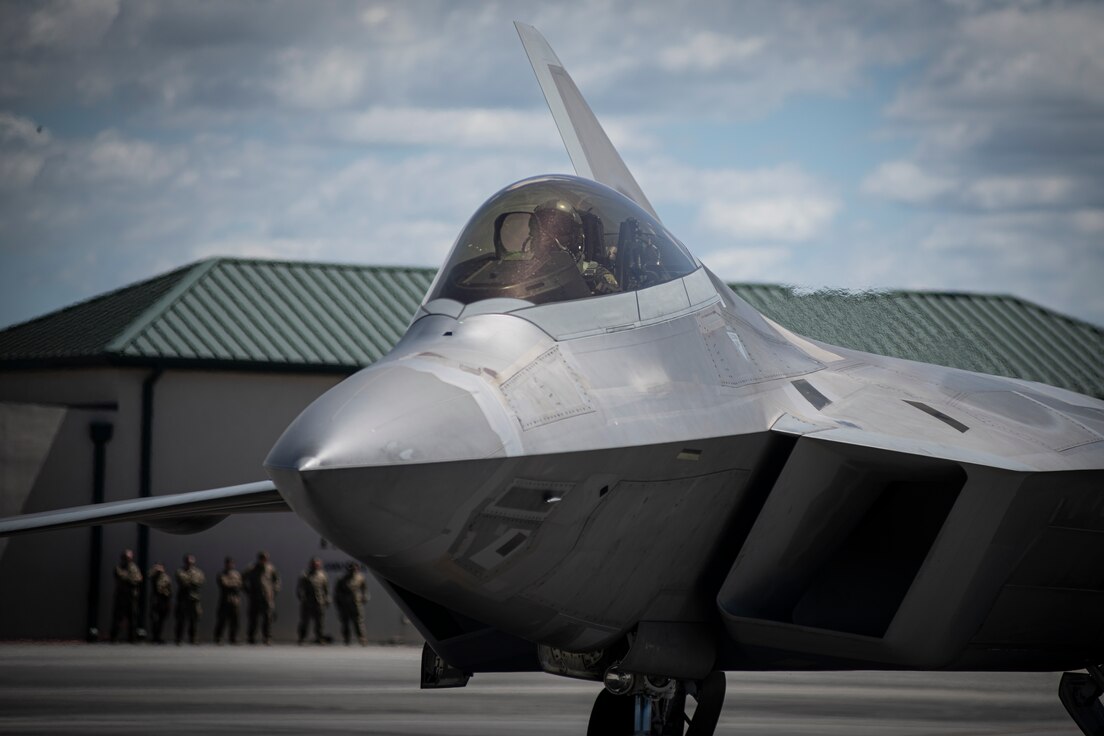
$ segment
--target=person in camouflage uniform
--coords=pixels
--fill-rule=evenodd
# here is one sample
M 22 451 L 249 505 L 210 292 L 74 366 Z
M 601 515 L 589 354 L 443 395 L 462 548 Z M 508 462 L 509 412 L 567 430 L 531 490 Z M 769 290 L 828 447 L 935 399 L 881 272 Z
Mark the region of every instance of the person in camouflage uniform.
M 249 624 L 248 639 L 250 644 L 256 643 L 257 625 L 261 625 L 264 644 L 271 644 L 271 628 L 274 621 L 276 608 L 275 604 L 276 596 L 280 589 L 280 579 L 276 569 L 271 563 L 267 552 L 260 551 L 255 562 L 246 571 L 244 577 L 244 589 L 247 595 Z
M 110 641 L 113 643 L 117 642 L 122 624 L 126 622 L 128 641 L 134 643 L 137 637 L 138 606 L 143 576 L 135 562 L 133 551 L 128 549 L 121 554 L 119 563 L 114 567 L 114 600 Z
M 172 598 L 172 580 L 161 563 L 155 563 L 149 571 L 148 578 L 150 586 L 149 603 L 149 608 L 151 631 L 152 643 L 163 644 L 163 627 L 170 614 Z
M 214 640 L 216 644 L 221 643 L 221 639 L 224 629 L 228 629 L 228 639 L 231 644 L 236 644 L 240 618 L 241 596 L 243 585 L 242 575 L 235 569 L 234 559 L 226 556 L 223 571 L 218 577 L 217 582 L 219 594 Z
M 315 643 L 321 644 L 325 642 L 324 627 L 325 612 L 330 602 L 327 576 L 322 568 L 321 560 L 316 557 L 310 560 L 309 567 L 299 578 L 297 589 L 297 596 L 300 602 L 300 616 L 298 628 L 298 641 L 301 645 L 304 641 L 310 624 L 313 623 L 315 635 Z
M 195 556 L 188 554 L 183 558 L 183 567 L 176 571 L 177 593 L 175 615 L 176 622 L 175 635 L 176 644 L 181 644 L 185 628 L 187 628 L 189 642 L 193 644 L 197 643 L 196 628 L 202 612 L 201 603 L 201 589 L 205 581 L 204 573 L 195 565 Z
M 364 605 L 369 599 L 369 595 L 365 576 L 361 573 L 359 564 L 351 560 L 347 565 L 345 574 L 339 579 L 335 586 L 335 601 L 341 624 L 343 638 L 346 645 L 350 645 L 350 627 L 354 628 L 359 642 L 362 646 L 367 644 L 364 619 Z

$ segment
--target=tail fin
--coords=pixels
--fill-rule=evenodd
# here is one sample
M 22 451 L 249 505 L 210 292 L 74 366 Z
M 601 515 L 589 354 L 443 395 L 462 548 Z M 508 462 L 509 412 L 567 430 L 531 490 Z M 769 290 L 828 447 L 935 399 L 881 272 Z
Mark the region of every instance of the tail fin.
M 577 174 L 614 188 L 637 203 L 658 220 L 658 216 L 569 75 L 548 43 L 536 28 L 516 21 L 515 25 Z

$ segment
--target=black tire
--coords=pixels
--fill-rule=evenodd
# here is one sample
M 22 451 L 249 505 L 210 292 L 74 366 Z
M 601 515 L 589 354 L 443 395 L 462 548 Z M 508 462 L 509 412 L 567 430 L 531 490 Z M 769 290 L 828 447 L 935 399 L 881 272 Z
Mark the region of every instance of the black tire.
M 616 696 L 604 689 L 598 695 L 592 709 L 587 732 L 587 736 L 630 736 L 633 732 L 635 704 L 634 698 L 629 696 Z
M 1085 736 L 1104 736 L 1104 706 L 1100 702 L 1101 688 L 1090 675 L 1066 672 L 1061 679 L 1059 689 L 1060 700 L 1070 716 Z
M 723 672 L 714 671 L 698 684 L 696 697 L 697 705 L 693 718 L 686 731 L 685 736 L 713 736 L 723 707 L 726 688 L 726 680 Z

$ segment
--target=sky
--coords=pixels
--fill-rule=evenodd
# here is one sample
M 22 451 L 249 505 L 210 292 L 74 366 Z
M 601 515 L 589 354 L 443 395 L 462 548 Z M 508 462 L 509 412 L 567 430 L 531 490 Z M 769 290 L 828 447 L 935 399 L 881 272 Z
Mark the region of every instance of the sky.
M 541 30 L 575 80 L 664 222 L 710 269 L 727 280 L 789 284 L 808 289 L 914 289 L 1011 294 L 1102 326 L 1104 317 L 1104 2 L 899 0 L 697 2 L 634 0 L 571 2 L 247 2 L 90 0 L 55 2 L 0 3 L 0 326 L 6 326 L 206 257 L 231 256 L 438 267 L 472 211 L 504 185 L 535 174 L 573 172 L 511 21 L 522 20 Z

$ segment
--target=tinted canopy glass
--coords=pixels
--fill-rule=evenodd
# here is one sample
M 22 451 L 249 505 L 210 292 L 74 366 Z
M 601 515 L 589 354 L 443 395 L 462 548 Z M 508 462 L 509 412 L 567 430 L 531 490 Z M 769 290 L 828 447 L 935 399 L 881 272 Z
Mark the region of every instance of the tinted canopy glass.
M 449 298 L 466 304 L 489 298 L 516 298 L 539 304 L 638 290 L 679 278 L 695 270 L 698 266 L 682 245 L 638 205 L 611 188 L 577 177 L 550 176 L 522 181 L 503 190 L 486 202 L 467 224 L 453 248 L 428 299 Z

